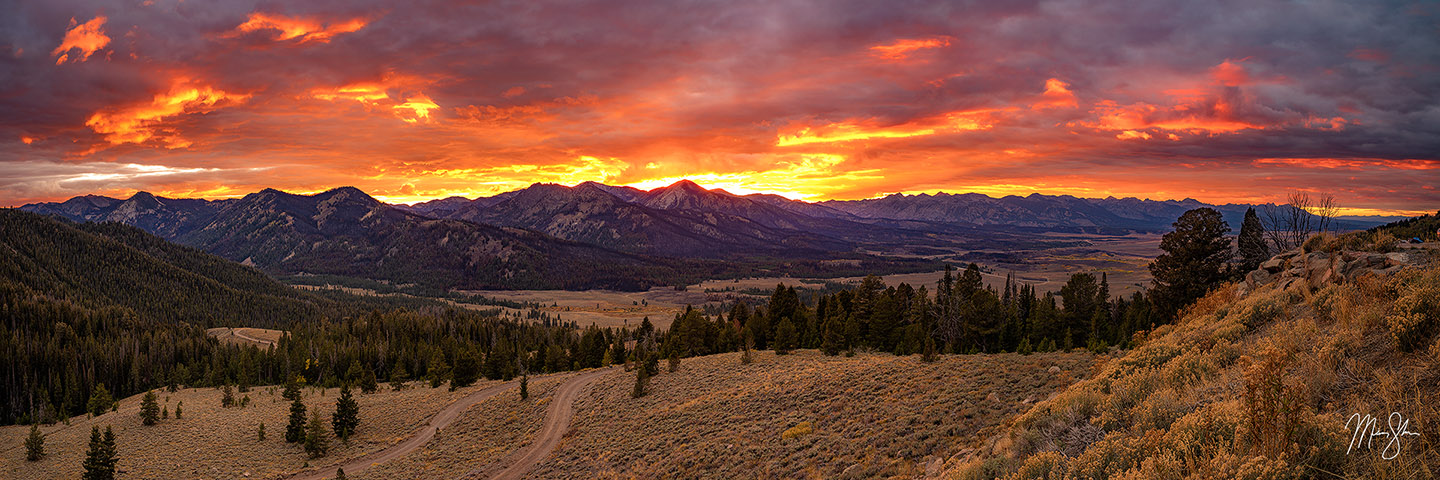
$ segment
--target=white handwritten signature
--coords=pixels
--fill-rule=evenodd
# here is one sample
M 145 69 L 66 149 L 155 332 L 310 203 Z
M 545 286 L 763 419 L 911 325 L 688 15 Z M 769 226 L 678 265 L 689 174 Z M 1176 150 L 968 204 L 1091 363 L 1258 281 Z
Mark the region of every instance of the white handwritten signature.
M 1350 416 L 1345 425 L 1348 431 L 1353 423 L 1355 425 L 1347 452 L 1347 456 L 1353 450 L 1360 448 L 1373 450 L 1373 442 L 1375 437 L 1389 437 L 1381 451 L 1381 457 L 1385 460 L 1391 460 L 1397 457 L 1401 451 L 1401 440 L 1407 436 L 1419 436 L 1420 433 L 1408 430 L 1411 421 L 1398 412 L 1392 412 L 1387 420 L 1389 431 L 1377 428 L 1377 418 L 1367 414 L 1356 413 Z

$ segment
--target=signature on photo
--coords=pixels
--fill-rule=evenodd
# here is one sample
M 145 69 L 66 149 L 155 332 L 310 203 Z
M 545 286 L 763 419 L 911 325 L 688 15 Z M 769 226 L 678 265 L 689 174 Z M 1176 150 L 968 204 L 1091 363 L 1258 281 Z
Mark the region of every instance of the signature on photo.
M 1392 412 L 1387 419 L 1387 425 L 1377 425 L 1378 418 L 1365 414 L 1356 413 L 1350 416 L 1346 423 L 1346 429 L 1351 431 L 1351 439 L 1347 448 L 1347 455 L 1359 448 L 1372 449 L 1375 437 L 1388 437 L 1381 451 L 1381 457 L 1385 460 L 1392 460 L 1400 454 L 1404 437 L 1411 436 L 1417 436 L 1421 434 L 1409 430 L 1410 420 L 1405 418 L 1400 412 Z M 1388 426 L 1388 431 L 1378 428 Z

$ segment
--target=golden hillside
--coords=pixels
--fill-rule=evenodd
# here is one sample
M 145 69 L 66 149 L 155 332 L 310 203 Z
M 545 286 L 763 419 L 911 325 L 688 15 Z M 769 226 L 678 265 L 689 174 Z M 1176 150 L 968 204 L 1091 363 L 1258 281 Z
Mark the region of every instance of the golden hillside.
M 1306 249 L 1277 256 L 1242 282 L 1218 289 L 1184 311 L 1180 322 L 1153 330 L 1139 347 L 1101 367 L 1098 374 L 1033 407 L 975 453 L 950 459 L 945 479 L 1139 479 L 1436 478 L 1440 473 L 1440 401 L 1440 343 L 1434 335 L 1440 324 L 1440 271 L 1434 250 L 1418 249 L 1387 252 L 1357 251 L 1342 241 L 1323 238 L 1307 242 Z

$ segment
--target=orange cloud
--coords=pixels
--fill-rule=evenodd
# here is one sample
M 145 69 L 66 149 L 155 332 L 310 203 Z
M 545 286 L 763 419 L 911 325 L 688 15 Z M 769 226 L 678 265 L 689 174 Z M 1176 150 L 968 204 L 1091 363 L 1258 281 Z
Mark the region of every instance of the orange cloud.
M 1251 83 L 1251 78 L 1244 66 L 1238 63 L 1227 60 L 1212 68 L 1210 72 L 1211 76 L 1218 83 L 1225 86 L 1241 86 Z
M 111 39 L 106 35 L 102 27 L 107 20 L 106 16 L 98 16 L 80 25 L 72 16 L 70 23 L 71 27 L 66 33 L 60 45 L 52 51 L 50 55 L 58 55 L 56 65 L 66 63 L 67 61 L 82 62 L 88 59 L 92 54 L 108 45 Z M 70 57 L 69 52 L 73 49 L 80 51 L 75 57 Z
M 1440 161 L 1415 159 L 1392 160 L 1388 159 L 1349 159 L 1327 158 L 1263 158 L 1253 161 L 1259 165 L 1269 165 L 1292 166 L 1311 168 L 1357 170 L 1372 169 L 1376 168 L 1398 170 L 1433 170 L 1440 169 Z
M 872 46 L 870 49 L 873 55 L 886 60 L 902 60 L 907 58 L 914 52 L 918 50 L 946 47 L 951 44 L 951 38 L 946 36 L 923 39 L 902 39 L 889 44 Z
M 1056 78 L 1051 78 L 1046 81 L 1044 92 L 1041 95 L 1041 100 L 1031 106 L 1032 109 L 1075 107 L 1078 105 L 1077 100 L 1074 94 L 1069 88 L 1068 84 Z
M 441 108 L 427 96 L 423 94 L 419 94 L 393 107 L 399 117 L 405 122 L 414 124 L 423 121 L 430 121 L 430 111 Z
M 263 31 L 274 31 L 273 40 L 279 42 L 294 40 L 298 43 L 320 42 L 325 43 L 336 35 L 358 31 L 367 25 L 367 19 L 357 18 L 328 23 L 312 17 L 288 17 L 283 15 L 260 12 L 252 12 L 247 21 L 237 26 L 230 36 L 237 36 L 248 33 Z
M 224 103 L 245 101 L 249 95 L 229 93 L 209 86 L 192 84 L 187 79 L 176 80 L 169 92 L 155 95 L 149 103 L 94 113 L 85 124 L 104 137 L 112 146 L 128 143 L 145 143 L 153 138 L 163 141 L 168 148 L 186 148 L 192 143 L 179 136 L 178 132 L 164 128 L 164 123 L 169 119 L 187 114 L 211 112 Z
M 385 87 L 379 84 L 371 83 L 362 83 L 333 88 L 318 88 L 311 91 L 311 95 L 316 98 L 330 101 L 341 100 L 351 100 L 366 104 L 371 104 L 389 98 Z
M 1096 128 L 1117 131 L 1155 129 L 1198 132 L 1220 132 L 1225 133 L 1248 129 L 1262 129 L 1266 127 L 1235 118 L 1234 107 L 1226 99 L 1217 98 L 1212 100 L 1201 99 L 1171 106 L 1161 106 L 1145 103 L 1122 106 L 1112 101 L 1105 101 L 1098 104 L 1092 112 L 1099 115 L 1098 123 L 1091 125 Z
M 854 141 L 881 138 L 904 138 L 965 131 L 987 130 L 993 127 L 997 110 L 991 109 L 972 110 L 951 112 L 938 116 L 891 126 L 876 126 L 873 121 L 851 121 L 839 122 L 817 127 L 802 127 L 789 134 L 779 134 L 775 145 L 781 147 L 810 144 Z
M 1137 139 L 1143 139 L 1147 140 L 1153 137 L 1148 133 L 1132 130 L 1126 130 L 1121 133 L 1116 135 L 1116 139 L 1126 140 Z

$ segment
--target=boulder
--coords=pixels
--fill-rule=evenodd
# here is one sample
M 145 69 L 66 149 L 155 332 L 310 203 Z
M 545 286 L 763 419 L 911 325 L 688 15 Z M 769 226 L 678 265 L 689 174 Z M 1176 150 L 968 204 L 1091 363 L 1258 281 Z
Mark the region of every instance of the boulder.
M 1272 272 L 1265 269 L 1257 269 L 1247 274 L 1246 279 L 1247 286 L 1251 289 L 1269 283 L 1273 278 Z
M 1384 258 L 1387 264 L 1392 265 L 1404 265 L 1408 263 L 1408 255 L 1402 252 L 1392 252 L 1384 255 Z
M 1284 269 L 1285 260 L 1278 256 L 1270 259 L 1262 263 L 1260 266 L 1264 271 L 1271 273 L 1277 273 Z

